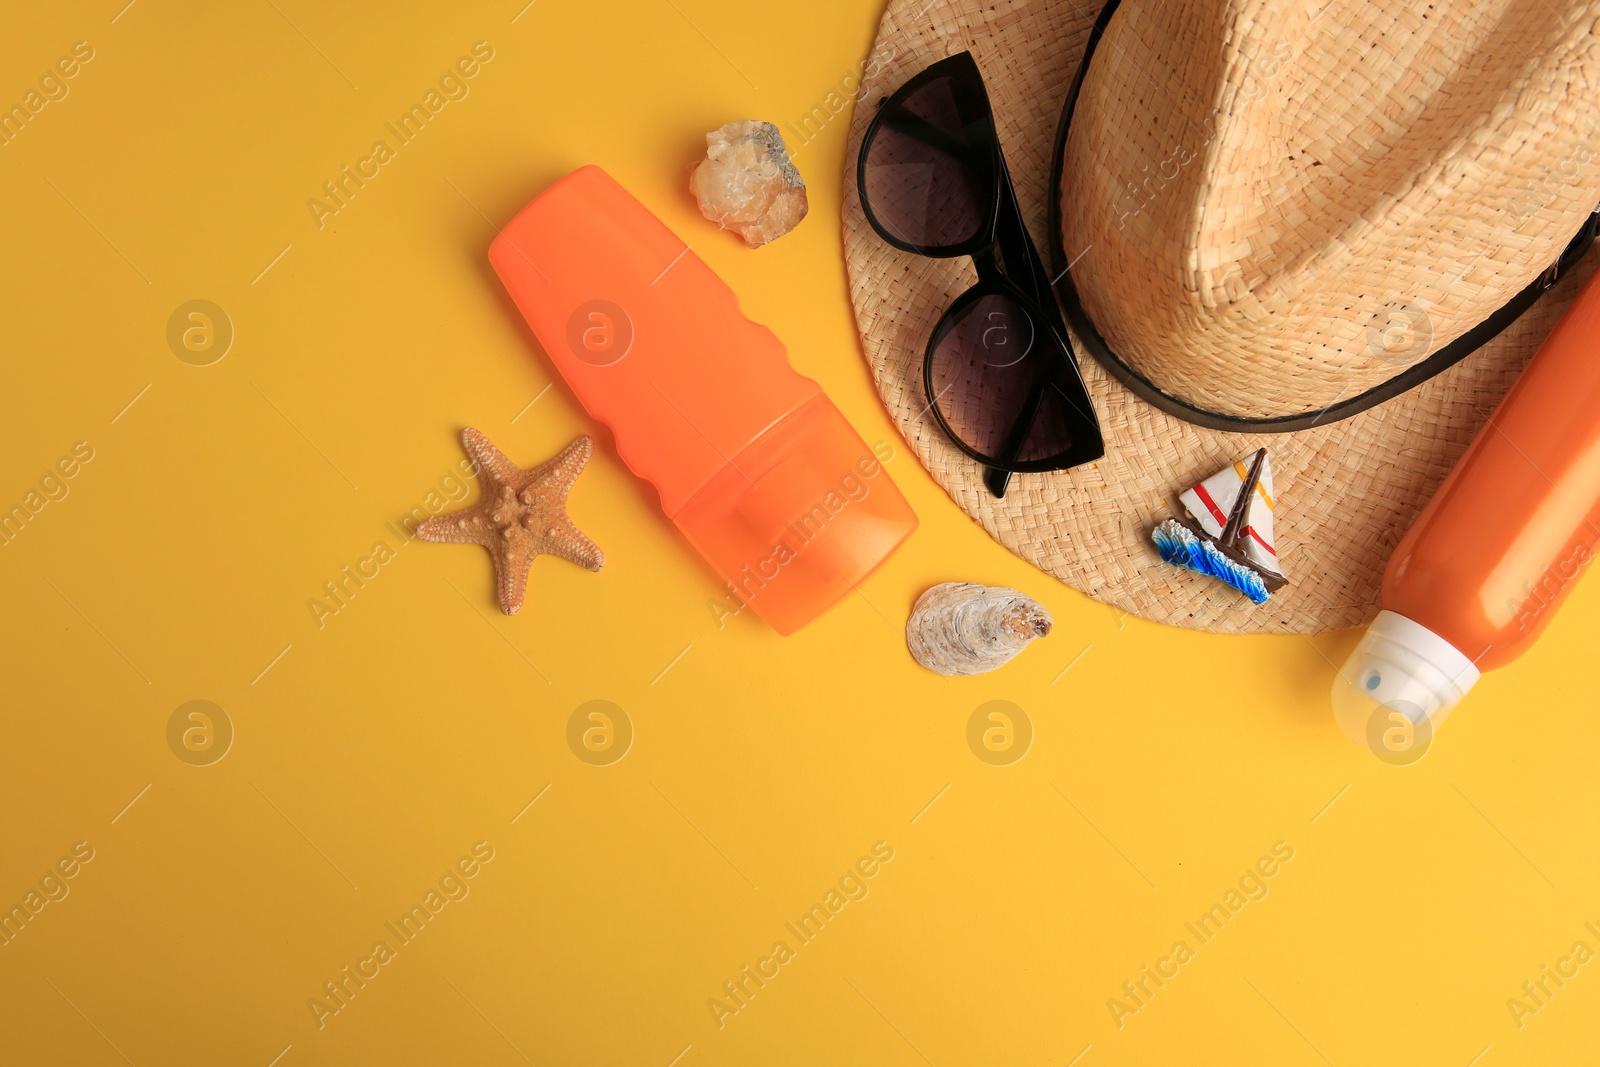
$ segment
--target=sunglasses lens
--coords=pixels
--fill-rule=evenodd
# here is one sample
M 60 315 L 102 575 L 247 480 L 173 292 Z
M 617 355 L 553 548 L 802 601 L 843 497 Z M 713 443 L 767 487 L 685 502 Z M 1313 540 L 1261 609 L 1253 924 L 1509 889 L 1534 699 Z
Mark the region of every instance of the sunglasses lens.
M 975 90 L 949 76 L 935 78 L 885 105 L 865 158 L 863 196 L 884 235 L 902 244 L 930 250 L 949 248 L 974 239 L 985 225 L 993 183 L 991 132 L 986 101 L 973 98 Z
M 1060 355 L 1048 331 L 1025 306 L 1005 295 L 990 293 L 952 312 L 939 325 L 928 368 L 932 400 L 950 431 L 970 448 L 1000 466 L 1051 459 L 1072 451 L 1072 426 L 1082 421 L 1070 409 L 1071 400 L 1062 389 Z

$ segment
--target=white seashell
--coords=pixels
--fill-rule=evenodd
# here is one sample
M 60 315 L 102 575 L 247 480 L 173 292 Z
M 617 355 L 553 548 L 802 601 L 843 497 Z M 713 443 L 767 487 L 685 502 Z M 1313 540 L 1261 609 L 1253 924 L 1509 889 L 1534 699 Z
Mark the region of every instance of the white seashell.
M 924 667 L 947 676 L 982 674 L 1003 666 L 1035 639 L 1049 634 L 1054 621 L 1042 606 L 1014 589 L 963 582 L 938 584 L 920 595 L 907 622 L 907 645 L 914 659 Z

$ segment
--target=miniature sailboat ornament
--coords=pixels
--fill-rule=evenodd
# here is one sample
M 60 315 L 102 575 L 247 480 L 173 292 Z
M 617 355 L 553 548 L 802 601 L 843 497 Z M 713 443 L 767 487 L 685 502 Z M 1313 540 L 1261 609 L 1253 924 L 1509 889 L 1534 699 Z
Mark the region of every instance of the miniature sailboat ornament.
M 1189 520 L 1170 519 L 1158 525 L 1151 534 L 1163 561 L 1219 579 L 1260 604 L 1288 582 L 1278 564 L 1273 528 L 1274 498 L 1271 468 L 1265 448 L 1259 450 L 1247 461 L 1239 461 L 1179 495 Z

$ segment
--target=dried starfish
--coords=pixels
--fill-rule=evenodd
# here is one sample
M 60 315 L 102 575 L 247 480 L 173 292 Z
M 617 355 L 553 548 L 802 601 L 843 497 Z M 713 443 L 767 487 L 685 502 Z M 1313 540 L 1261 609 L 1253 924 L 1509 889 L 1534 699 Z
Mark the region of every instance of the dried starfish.
M 522 606 L 531 563 L 540 554 L 552 554 L 597 572 L 604 564 L 604 553 L 577 528 L 567 515 L 565 505 L 569 491 L 593 453 L 593 440 L 586 435 L 570 443 L 559 455 L 531 470 L 524 470 L 507 458 L 480 430 L 469 427 L 462 432 L 463 447 L 477 466 L 484 491 L 479 502 L 468 509 L 430 518 L 417 527 L 417 535 L 430 542 L 476 543 L 488 549 L 494 560 L 500 608 L 507 615 L 516 614 Z

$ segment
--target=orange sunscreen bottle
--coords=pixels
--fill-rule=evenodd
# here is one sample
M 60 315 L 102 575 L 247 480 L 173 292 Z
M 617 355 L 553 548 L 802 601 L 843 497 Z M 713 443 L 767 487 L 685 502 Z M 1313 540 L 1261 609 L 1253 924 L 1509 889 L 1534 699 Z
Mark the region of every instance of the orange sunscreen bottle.
M 916 529 L 916 517 L 876 456 L 814 381 L 795 372 L 774 333 L 744 317 L 732 290 L 649 210 L 603 170 L 588 165 L 559 180 L 518 214 L 491 245 L 489 260 L 559 372 L 590 415 L 611 427 L 620 456 L 634 473 L 655 485 L 663 509 L 727 585 L 728 591 L 784 635 L 793 633 L 853 590 Z
M 1334 709 L 1344 732 L 1382 757 L 1416 744 L 1415 732 L 1429 734 L 1486 671 L 1513 661 L 1534 642 L 1593 555 L 1600 535 L 1600 273 L 1592 277 L 1394 551 L 1382 579 L 1381 610 L 1334 683 Z

